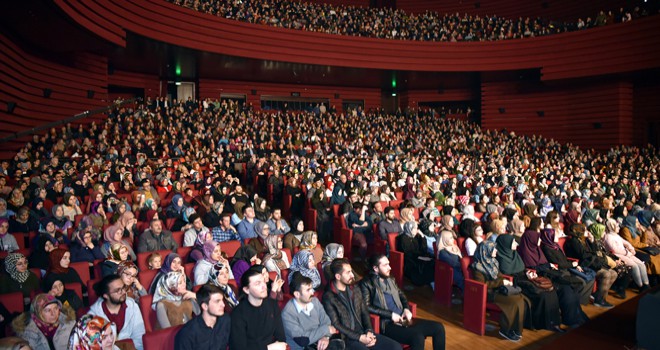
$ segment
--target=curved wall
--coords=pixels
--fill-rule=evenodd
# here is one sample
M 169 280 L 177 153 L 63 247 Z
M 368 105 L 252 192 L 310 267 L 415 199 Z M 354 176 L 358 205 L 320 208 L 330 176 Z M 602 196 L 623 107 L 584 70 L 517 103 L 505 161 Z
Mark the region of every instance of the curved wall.
M 228 20 L 200 13 L 159 0 L 146 0 L 137 2 L 102 0 L 55 0 L 56 4 L 76 22 L 107 40 L 125 47 L 127 30 L 149 38 L 197 50 L 250 58 L 323 65 L 396 70 L 433 71 L 491 71 L 541 68 L 542 80 L 550 80 L 626 72 L 660 66 L 660 35 L 660 16 L 654 16 L 630 22 L 582 31 L 528 39 L 490 42 L 434 43 L 386 40 L 334 35 L 276 28 Z

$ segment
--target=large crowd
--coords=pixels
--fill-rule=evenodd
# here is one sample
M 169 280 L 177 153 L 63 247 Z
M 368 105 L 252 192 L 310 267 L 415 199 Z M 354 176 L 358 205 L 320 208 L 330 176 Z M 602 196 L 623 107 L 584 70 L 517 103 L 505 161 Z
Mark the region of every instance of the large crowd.
M 0 303 L 0 329 L 16 335 L 0 342 L 39 350 L 143 348 L 143 336 L 151 330 L 178 328 L 175 348 L 290 349 L 397 349 L 401 342 L 423 350 L 425 337 L 432 337 L 433 349 L 445 349 L 443 324 L 418 318 L 394 277 L 388 254 L 402 251 L 405 280 L 420 288 L 450 288 L 455 303 L 470 303 L 462 296 L 467 278 L 485 283 L 491 300 L 501 308 L 500 336 L 519 342 L 525 329 L 548 329 L 560 332 L 582 325 L 588 318 L 582 309 L 588 305 L 610 309 L 609 297 L 625 298 L 631 288 L 640 293 L 657 283 L 660 272 L 660 153 L 653 147 L 616 146 L 604 153 L 536 136 L 520 136 L 505 130 L 483 130 L 476 124 L 444 119 L 425 109 L 385 114 L 381 109 L 340 111 L 323 105 L 310 111 L 258 111 L 230 100 L 178 101 L 159 98 L 128 108 L 114 109 L 103 122 L 76 126 L 69 124 L 34 137 L 11 159 L 0 164 L 0 247 L 5 273 L 0 276 L 0 293 L 15 293 L 24 304 L 24 313 L 16 316 Z M 452 285 L 435 284 L 434 265 L 447 263 L 454 272 Z M 353 271 L 353 266 L 367 270 L 361 280 Z M 348 231 L 353 235 L 349 242 L 338 239 Z
M 644 2 L 633 8 L 622 8 L 606 11 L 602 11 L 589 17 L 577 19 L 573 22 L 556 21 L 535 17 L 504 18 L 493 14 L 484 16 L 454 13 L 445 14 L 429 11 L 418 14 L 411 14 L 399 9 L 335 5 L 312 2 L 278 0 L 264 1 L 240 0 L 168 0 L 172 3 L 223 18 L 276 27 L 332 34 L 400 40 L 437 41 L 443 42 L 507 40 L 542 36 L 631 21 L 654 13 L 649 3 Z

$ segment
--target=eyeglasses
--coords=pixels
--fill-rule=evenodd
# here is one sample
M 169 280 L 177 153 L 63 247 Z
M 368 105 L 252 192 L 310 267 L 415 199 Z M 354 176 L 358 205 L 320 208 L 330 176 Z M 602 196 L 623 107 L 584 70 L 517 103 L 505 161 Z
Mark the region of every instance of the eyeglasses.
M 132 278 L 136 278 L 137 276 L 137 274 L 131 274 L 127 272 L 123 272 L 122 274 L 128 277 Z
M 109 292 L 112 294 L 125 294 L 126 292 L 127 291 L 123 288 L 122 288 Z

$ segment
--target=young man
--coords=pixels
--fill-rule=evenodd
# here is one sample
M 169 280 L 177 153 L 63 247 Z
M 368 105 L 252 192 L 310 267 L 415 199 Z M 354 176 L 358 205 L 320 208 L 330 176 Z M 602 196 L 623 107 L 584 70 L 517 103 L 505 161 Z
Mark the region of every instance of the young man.
M 238 304 L 232 313 L 230 350 L 285 350 L 287 345 L 280 310 L 276 301 L 268 297 L 267 285 L 260 270 L 256 269 L 248 269 L 241 277 L 241 285 L 246 298 Z
M 401 225 L 395 216 L 395 209 L 389 205 L 384 211 L 385 217 L 383 221 L 379 222 L 378 227 L 380 238 L 387 241 L 389 233 L 398 233 L 398 234 L 402 233 Z
M 192 225 L 192 227 L 185 231 L 184 235 L 183 244 L 184 247 L 190 247 L 194 246 L 197 238 L 202 232 L 209 232 L 209 228 L 205 227 L 203 223 L 202 218 L 198 214 L 194 214 L 190 216 L 189 221 Z
M 197 300 L 202 311 L 200 315 L 194 318 L 184 325 L 182 329 L 176 335 L 174 348 L 178 350 L 197 350 L 226 349 L 229 340 L 230 330 L 230 316 L 223 313 L 225 308 L 223 292 L 220 288 L 214 285 L 207 284 L 202 286 L 196 294 Z
M 404 344 L 409 344 L 413 350 L 423 350 L 426 336 L 432 336 L 433 350 L 445 350 L 445 333 L 443 325 L 437 322 L 420 319 L 416 319 L 412 323 L 412 313 L 405 295 L 390 276 L 391 269 L 389 261 L 385 255 L 377 254 L 369 258 L 370 274 L 361 280 L 359 284 L 362 294 L 370 312 L 380 316 L 382 334 Z
M 238 234 L 236 230 L 231 224 L 231 214 L 223 214 L 221 220 L 221 225 L 212 229 L 213 241 L 220 242 L 218 243 L 232 240 L 240 240 L 240 236 Z
M 357 350 L 390 350 L 401 349 L 401 345 L 393 340 L 382 335 L 374 333 L 370 320 L 369 313 L 360 288 L 353 288 L 354 278 L 353 272 L 349 261 L 345 259 L 336 259 L 329 265 L 334 279 L 328 285 L 327 291 L 323 294 L 323 305 L 333 325 L 340 333 L 346 344 L 346 349 Z
M 314 292 L 311 279 L 296 273 L 290 284 L 290 290 L 294 298 L 289 301 L 282 311 L 282 317 L 287 343 L 292 350 L 303 350 L 310 346 L 315 345 L 317 350 L 329 350 L 333 349 L 337 350 L 344 349 L 344 342 L 340 339 L 329 340 L 333 333 L 337 333 L 320 302 L 314 296 Z
M 243 219 L 236 225 L 236 229 L 242 241 L 243 240 L 253 238 L 257 237 L 257 236 L 254 230 L 254 225 L 260 221 L 255 218 L 255 212 L 253 207 L 246 205 L 243 209 Z
M 288 233 L 291 229 L 287 223 L 282 217 L 282 213 L 280 208 L 276 208 L 272 210 L 272 216 L 267 222 L 268 227 L 269 225 L 270 230 L 270 234 L 279 235 L 284 235 Z
M 102 296 L 90 307 L 89 314 L 103 317 L 111 321 L 114 325 L 117 336 L 117 340 L 131 339 L 137 350 L 143 350 L 142 337 L 145 332 L 143 320 L 140 310 L 136 302 L 131 298 L 126 298 L 126 291 L 124 288 L 124 284 L 120 276 L 112 274 L 105 277 L 94 286 L 97 295 Z

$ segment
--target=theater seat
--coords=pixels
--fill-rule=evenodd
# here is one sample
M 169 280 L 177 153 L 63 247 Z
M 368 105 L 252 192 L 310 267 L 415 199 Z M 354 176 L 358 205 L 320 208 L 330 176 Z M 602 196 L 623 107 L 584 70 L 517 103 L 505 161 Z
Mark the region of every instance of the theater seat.
M 435 282 L 434 297 L 437 302 L 442 305 L 449 307 L 451 306 L 451 302 L 453 281 L 453 268 L 448 264 L 438 260 L 435 260 Z
M 146 333 L 150 333 L 153 332 L 154 328 L 158 321 L 157 320 L 156 311 L 152 309 L 153 295 L 148 294 L 139 298 L 139 306 L 142 316 L 144 323 Z
M 144 350 L 174 350 L 175 337 L 178 332 L 184 325 L 179 325 L 179 326 L 167 328 L 162 330 L 146 332 L 143 336 L 143 344 Z

